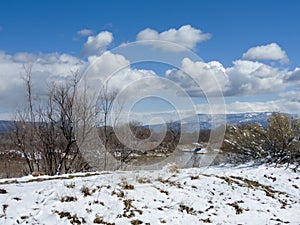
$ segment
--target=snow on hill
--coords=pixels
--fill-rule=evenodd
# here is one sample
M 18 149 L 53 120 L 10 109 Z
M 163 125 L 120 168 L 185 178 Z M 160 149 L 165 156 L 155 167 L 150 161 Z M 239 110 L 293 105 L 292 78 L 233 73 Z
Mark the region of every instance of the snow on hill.
M 284 168 L 270 168 L 265 166 L 211 167 L 206 169 L 196 168 L 178 170 L 175 165 L 171 164 L 162 170 L 156 171 L 104 172 L 96 173 L 85 173 L 50 177 L 46 176 L 36 177 L 31 176 L 15 179 L 0 179 L 0 224 L 125 224 L 190 224 L 285 224 L 300 224 L 300 174 Z
M 225 116 L 220 114 L 218 114 L 214 115 L 214 119 L 215 121 L 213 124 L 213 116 L 210 114 L 198 114 L 198 120 L 200 127 L 200 129 L 210 129 L 215 128 L 226 123 L 227 124 L 239 124 L 258 123 L 262 125 L 262 126 L 266 126 L 267 124 L 267 120 L 271 117 L 272 113 L 270 112 L 248 112 L 246 113 L 226 114 Z M 183 126 L 186 131 L 193 132 L 198 130 L 197 126 L 195 126 L 195 117 L 193 117 L 183 118 L 182 123 L 185 125 Z M 155 131 L 158 132 L 162 130 L 162 124 L 157 124 L 153 125 L 145 125 L 145 127 L 149 127 Z M 296 115 L 288 114 L 288 115 L 292 117 L 296 117 Z

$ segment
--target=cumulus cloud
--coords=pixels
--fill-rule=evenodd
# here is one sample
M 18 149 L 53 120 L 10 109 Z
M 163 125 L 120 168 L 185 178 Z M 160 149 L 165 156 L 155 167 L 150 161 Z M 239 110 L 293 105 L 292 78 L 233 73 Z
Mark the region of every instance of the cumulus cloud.
M 293 72 L 286 69 L 282 69 L 259 62 L 255 62 L 247 60 L 238 60 L 233 62 L 233 66 L 225 68 L 220 62 L 214 61 L 206 63 L 204 62 L 194 62 L 187 58 L 182 60 L 181 67 L 177 69 L 170 70 L 166 72 L 166 77 L 171 80 L 177 83 L 188 92 L 191 96 L 198 97 L 202 97 L 205 95 L 213 95 L 221 89 L 223 96 L 254 96 L 260 94 L 274 93 L 284 89 L 300 81 L 300 72 L 297 67 Z
M 285 51 L 281 49 L 281 48 L 278 44 L 274 43 L 271 43 L 271 44 L 254 47 L 250 48 L 247 52 L 243 54 L 243 59 L 250 60 L 278 60 L 282 63 L 285 63 L 289 61 Z
M 293 83 L 299 83 L 300 81 L 300 68 L 297 67 L 297 69 L 296 67 L 293 71 L 289 71 L 286 75 L 286 80 L 289 81 Z
M 15 112 L 17 107 L 22 107 L 25 101 L 25 89 L 21 77 L 24 72 L 23 64 L 33 63 L 32 72 L 32 81 L 35 97 L 39 96 L 40 97 L 47 92 L 49 83 L 64 79 L 71 75 L 71 71 L 80 70 L 84 68 L 86 63 L 72 56 L 65 54 L 40 54 L 36 55 L 28 53 L 17 53 L 13 55 L 5 54 L 4 52 L 0 52 L 0 76 L 1 80 L 0 85 L 0 118 L 4 113 L 6 119 L 9 114 L 11 115 Z
M 112 43 L 113 39 L 113 37 L 112 33 L 107 31 L 104 31 L 99 33 L 95 36 L 89 36 L 86 43 L 83 45 L 82 52 L 82 56 L 85 57 L 93 55 L 99 55 L 106 51 L 108 45 Z
M 123 56 L 119 54 L 115 54 L 109 51 L 108 51 L 100 56 L 92 56 L 88 58 L 88 63 L 89 65 L 85 74 L 85 75 L 91 83 L 90 82 L 90 86 L 96 85 L 97 83 L 98 87 L 94 87 L 99 89 L 99 85 L 107 84 L 109 89 L 112 91 L 120 91 L 129 86 L 133 82 L 143 78 L 150 77 L 158 77 L 153 70 L 134 69 L 130 67 L 130 61 Z M 145 90 L 149 85 L 151 86 L 154 84 L 147 84 L 147 80 L 145 78 L 143 85 L 141 85 Z M 136 94 L 138 90 L 133 90 L 132 94 Z
M 180 69 L 176 69 L 170 70 L 166 72 L 166 77 L 171 80 L 177 83 L 189 93 L 189 95 L 194 96 L 217 95 L 223 93 L 221 92 L 227 90 L 229 81 L 228 82 L 228 77 L 223 66 L 218 62 L 214 61 L 207 63 L 199 61 L 195 62 L 187 58 L 183 58 Z
M 171 99 L 175 102 L 187 102 L 179 93 L 179 89 L 185 91 L 192 97 L 218 96 L 220 89 L 223 96 L 255 96 L 261 94 L 277 93 L 282 90 L 300 83 L 300 68 L 289 70 L 266 64 L 256 60 L 278 60 L 282 62 L 288 60 L 284 51 L 275 43 L 250 49 L 243 55 L 243 59 L 234 61 L 232 66 L 227 67 L 216 61 L 207 62 L 199 61 L 194 61 L 188 58 L 182 59 L 180 68 L 167 70 L 164 78 L 159 77 L 153 70 L 134 69 L 130 66 L 131 62 L 121 54 L 115 54 L 107 50 L 107 46 L 113 41 L 113 35 L 106 31 L 93 36 L 89 36 L 82 49 L 82 55 L 87 58 L 83 60 L 67 54 L 36 54 L 21 52 L 11 55 L 0 51 L 0 116 L 6 116 L 25 100 L 24 89 L 20 76 L 23 72 L 23 64 L 34 63 L 32 72 L 35 94 L 40 95 L 47 92 L 47 83 L 64 79 L 76 70 L 85 71 L 84 75 L 89 76 L 91 83 L 95 85 L 109 80 L 110 89 L 121 91 L 126 89 L 126 98 L 138 97 L 152 93 L 157 96 L 165 92 L 163 96 L 167 99 Z M 148 29 L 141 31 L 136 38 L 141 41 L 152 40 L 148 44 L 173 52 L 181 50 L 165 43 L 170 41 L 188 48 L 194 48 L 199 42 L 209 39 L 210 35 L 194 28 L 189 25 L 185 25 L 178 29 L 172 29 L 159 33 L 154 30 Z M 232 112 L 259 111 L 275 111 L 294 112 L 300 109 L 300 97 L 297 91 L 293 91 L 280 94 L 277 100 L 266 102 L 235 102 L 227 105 Z M 88 31 L 83 30 L 82 34 L 90 35 Z M 173 86 L 166 82 L 162 82 L 164 79 L 170 81 Z
M 190 49 L 194 49 L 198 43 L 207 40 L 211 38 L 211 35 L 207 33 L 203 33 L 201 30 L 194 28 L 190 25 L 185 25 L 177 29 L 170 29 L 166 31 L 159 33 L 158 31 L 148 28 L 138 33 L 136 40 L 139 41 L 145 41 L 145 44 L 153 45 L 153 46 L 161 48 L 167 51 L 175 52 L 184 51 L 183 47 Z M 181 46 L 183 46 L 180 48 L 166 42 L 171 42 Z
M 287 85 L 285 81 L 286 70 L 281 70 L 275 67 L 270 66 L 262 63 L 244 60 L 238 60 L 233 62 L 234 65 L 232 67 L 226 68 L 226 74 L 228 75 L 230 82 L 230 87 L 225 93 L 225 95 L 233 96 L 248 95 L 254 95 L 261 94 L 272 93 L 276 91 L 284 89 Z
M 77 34 L 81 36 L 89 36 L 93 35 L 94 31 L 93 33 L 93 30 L 89 29 L 84 29 L 77 31 Z

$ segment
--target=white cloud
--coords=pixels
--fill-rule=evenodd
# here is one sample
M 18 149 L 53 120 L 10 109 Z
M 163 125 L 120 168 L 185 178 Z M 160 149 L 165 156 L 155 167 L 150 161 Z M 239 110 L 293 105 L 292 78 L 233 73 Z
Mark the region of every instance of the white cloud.
M 235 113 L 254 112 L 280 112 L 292 114 L 298 114 L 299 116 L 300 106 L 300 102 L 293 102 L 289 100 L 278 99 L 276 100 L 271 101 L 251 102 L 236 102 L 229 104 L 225 107 L 229 110 L 227 110 L 227 113 Z
M 224 96 L 253 96 L 261 94 L 275 93 L 288 87 L 289 86 L 300 82 L 299 69 L 296 68 L 293 72 L 286 69 L 282 69 L 259 62 L 255 62 L 246 60 L 238 60 L 233 62 L 233 66 L 225 68 L 220 62 L 213 61 L 207 63 L 199 61 L 198 62 L 194 62 L 187 58 L 182 61 L 181 67 L 178 69 L 169 70 L 165 73 L 167 78 L 177 83 L 188 92 L 191 96 L 198 97 L 198 96 L 202 97 L 205 95 L 214 95 L 219 90 L 221 90 Z
M 99 33 L 95 36 L 89 36 L 86 43 L 83 45 L 82 52 L 82 56 L 85 57 L 93 55 L 99 55 L 103 53 L 107 48 L 108 45 L 112 43 L 113 39 L 113 37 L 112 33 L 107 31 L 104 31 Z
M 32 74 L 32 81 L 34 92 L 34 97 L 40 97 L 47 92 L 48 88 L 47 84 L 53 81 L 59 81 L 71 75 L 71 71 L 81 70 L 85 67 L 85 63 L 77 58 L 66 54 L 41 54 L 37 55 L 26 53 L 17 53 L 13 55 L 6 54 L 0 51 L 0 117 L 5 114 L 6 119 L 10 112 L 11 116 L 19 106 L 21 108 L 25 101 L 25 90 L 24 85 L 21 79 L 21 75 L 24 73 L 23 64 L 33 63 Z
M 300 83 L 300 68 L 298 67 L 296 67 L 293 71 L 289 71 L 286 75 L 286 80 L 293 83 L 293 84 L 298 83 Z
M 198 62 L 194 62 L 187 58 L 182 60 L 181 67 L 178 71 L 178 69 L 170 70 L 166 72 L 166 77 L 171 80 L 178 83 L 184 89 L 192 96 L 218 95 L 218 92 L 223 93 L 221 92 L 227 90 L 229 82 L 228 77 L 223 66 L 218 62 L 214 61 L 207 63 L 199 61 Z
M 118 54 L 114 54 L 108 51 L 100 56 L 92 56 L 88 58 L 89 66 L 85 75 L 90 83 L 90 86 L 98 85 L 98 87 L 94 87 L 98 89 L 100 85 L 108 82 L 109 88 L 113 90 L 121 90 L 129 86 L 132 82 L 148 77 L 158 77 L 152 70 L 132 69 L 130 66 L 130 61 L 123 56 Z M 143 88 L 146 90 L 148 86 L 145 82 Z M 133 90 L 132 94 L 136 94 L 137 90 Z
M 34 62 L 33 71 L 33 83 L 36 96 L 47 92 L 47 82 L 58 81 L 70 75 L 71 71 L 87 69 L 85 75 L 90 75 L 91 81 L 97 80 L 104 81 L 109 78 L 111 88 L 121 90 L 127 87 L 126 97 L 137 97 L 152 94 L 176 102 L 188 102 L 178 93 L 183 90 L 193 97 L 208 95 L 215 95 L 220 89 L 224 96 L 254 96 L 267 93 L 275 93 L 300 83 L 300 69 L 288 70 L 256 61 L 250 61 L 256 59 L 265 59 L 282 60 L 287 59 L 285 52 L 280 49 L 284 54 L 280 55 L 276 43 L 251 49 L 243 55 L 243 59 L 235 61 L 231 67 L 224 67 L 220 62 L 214 61 L 209 62 L 193 61 L 188 58 L 184 58 L 179 69 L 173 69 L 166 71 L 165 78 L 169 79 L 170 83 L 166 82 L 151 70 L 135 69 L 130 66 L 131 62 L 122 55 L 106 51 L 107 47 L 113 40 L 113 35 L 109 32 L 102 32 L 95 36 L 90 36 L 82 49 L 82 54 L 87 57 L 87 62 L 67 54 L 34 54 L 23 52 L 10 55 L 0 51 L 0 115 L 6 116 L 25 100 L 24 90 L 20 75 L 23 71 L 22 64 Z M 279 111 L 292 113 L 300 110 L 300 97 L 297 91 L 280 94 L 277 100 L 266 102 L 235 102 L 227 105 L 231 112 L 262 111 Z M 209 35 L 187 25 L 176 30 L 171 29 L 162 33 L 149 29 L 139 32 L 138 39 L 144 40 L 151 39 L 166 41 L 172 41 L 185 47 L 194 48 L 198 42 L 208 39 Z M 166 45 L 159 42 L 151 42 L 151 44 L 169 51 L 177 51 L 173 45 Z
M 277 99 L 278 100 L 266 101 L 256 101 L 254 102 L 238 101 L 226 104 L 226 114 L 246 113 L 247 112 L 279 112 L 299 115 L 300 117 L 299 111 L 300 113 L 300 102 L 293 102 L 289 100 Z M 213 113 L 220 114 L 224 113 L 223 108 L 225 106 L 219 105 L 197 104 L 195 107 L 197 108 L 197 112 L 200 114 L 208 114 L 212 113 L 210 107 L 214 106 L 215 110 Z
M 280 90 L 284 89 L 287 85 L 285 81 L 286 70 L 281 70 L 275 67 L 272 67 L 265 64 L 259 62 L 255 62 L 244 60 L 238 60 L 233 62 L 234 65 L 232 67 L 226 68 L 226 74 L 228 75 L 230 82 L 230 89 L 223 94 L 231 96 L 248 95 L 254 96 L 258 94 L 273 93 Z
M 77 32 L 77 34 L 81 36 L 89 36 L 93 35 L 94 32 L 90 29 L 83 29 Z
M 293 102 L 300 103 L 300 94 L 299 90 L 295 91 L 290 91 L 282 93 L 279 94 L 279 99 L 283 101 L 288 101 Z M 299 112 L 300 114 L 300 111 Z
M 47 94 L 48 88 L 48 84 L 52 82 L 59 82 L 71 75 L 71 71 L 79 70 L 80 72 L 87 71 L 83 75 L 87 76 L 91 84 L 95 84 L 98 91 L 100 90 L 102 82 L 109 78 L 109 88 L 116 90 L 121 90 L 129 86 L 139 80 L 138 86 L 143 88 L 139 90 L 133 88 L 126 91 L 127 97 L 139 94 L 148 89 L 155 87 L 157 91 L 162 88 L 158 83 L 153 83 L 151 80 L 143 78 L 158 77 L 152 70 L 146 70 L 134 69 L 130 68 L 130 62 L 124 56 L 107 52 L 100 56 L 90 56 L 87 63 L 75 57 L 65 54 L 42 54 L 38 55 L 26 53 L 18 53 L 11 55 L 0 52 L 0 119 L 8 119 L 8 115 L 13 115 L 17 108 L 22 107 L 25 101 L 25 88 L 20 76 L 24 73 L 23 64 L 29 63 L 33 62 L 32 77 L 33 89 L 35 98 Z
M 271 44 L 254 47 L 250 48 L 247 52 L 243 54 L 243 59 L 250 60 L 280 60 L 280 62 L 284 63 L 289 61 L 285 51 L 281 49 L 281 48 L 278 44 L 274 43 L 271 43 Z
M 203 33 L 201 30 L 194 28 L 190 25 L 184 25 L 177 30 L 175 29 L 170 29 L 166 31 L 159 33 L 155 30 L 148 28 L 138 33 L 136 40 L 139 41 L 146 41 L 145 44 L 149 44 L 163 49 L 167 51 L 177 52 L 185 50 L 182 47 L 190 49 L 194 49 L 198 43 L 207 40 L 211 38 L 211 35 L 207 33 Z M 176 46 L 168 43 L 167 42 L 175 43 L 180 46 Z

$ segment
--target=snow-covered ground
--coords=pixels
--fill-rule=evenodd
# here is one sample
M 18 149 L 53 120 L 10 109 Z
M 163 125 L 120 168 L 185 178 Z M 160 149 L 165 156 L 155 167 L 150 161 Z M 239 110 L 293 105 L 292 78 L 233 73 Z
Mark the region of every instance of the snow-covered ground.
M 175 165 L 169 165 L 165 169 L 156 171 L 104 172 L 96 173 L 76 174 L 52 177 L 43 176 L 39 177 L 30 176 L 16 179 L 0 179 L 0 224 L 120 224 L 189 224 L 290 224 L 300 224 L 300 174 L 284 168 L 274 168 L 263 166 L 242 166 L 236 167 L 222 166 L 206 168 L 177 169 Z

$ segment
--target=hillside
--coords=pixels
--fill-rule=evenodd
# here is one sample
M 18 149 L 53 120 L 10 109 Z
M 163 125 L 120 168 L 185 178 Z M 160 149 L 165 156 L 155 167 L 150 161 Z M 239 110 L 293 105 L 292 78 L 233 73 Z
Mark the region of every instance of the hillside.
M 274 168 L 263 166 L 254 167 L 245 165 L 237 167 L 219 166 L 205 169 L 195 168 L 178 170 L 175 165 L 170 165 L 161 171 L 104 172 L 96 173 L 76 174 L 52 177 L 43 176 L 39 177 L 30 176 L 16 179 L 0 179 L 0 201 L 2 205 L 0 209 L 0 224 L 124 224 L 217 224 L 299 224 L 300 218 L 300 174 L 284 168 Z
M 200 127 L 200 129 L 211 129 L 219 126 L 224 124 L 224 123 L 233 125 L 234 124 L 241 124 L 258 123 L 262 125 L 262 126 L 266 126 L 267 124 L 267 120 L 271 117 L 272 113 L 270 112 L 247 112 L 249 113 L 244 113 L 228 114 L 224 115 L 218 114 L 214 115 L 215 122 L 213 124 L 212 119 L 212 115 L 208 114 L 197 114 Z M 192 132 L 197 131 L 197 126 L 195 126 L 195 117 L 193 117 L 183 118 L 182 123 L 185 125 L 183 126 L 186 131 Z M 162 124 L 154 124 L 150 125 L 145 125 L 145 127 L 149 127 L 155 131 L 158 132 L 162 130 Z M 290 117 L 297 117 L 299 116 L 295 115 L 289 114 Z

